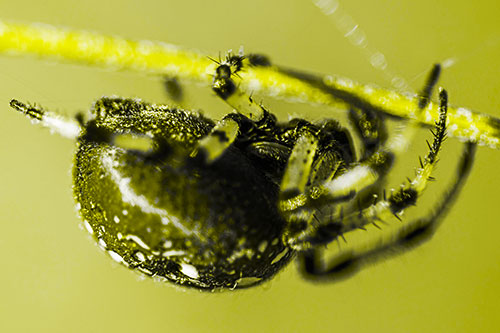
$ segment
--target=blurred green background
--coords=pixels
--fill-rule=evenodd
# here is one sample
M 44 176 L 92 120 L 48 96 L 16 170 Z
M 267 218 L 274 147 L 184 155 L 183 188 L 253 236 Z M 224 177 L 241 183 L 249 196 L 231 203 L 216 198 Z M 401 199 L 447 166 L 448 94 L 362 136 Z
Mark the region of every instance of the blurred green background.
M 7 106 L 11 98 L 34 102 L 69 115 L 87 109 L 95 99 L 103 95 L 137 96 L 153 102 L 168 102 L 160 78 L 125 72 L 116 72 L 29 59 L 1 56 L 0 61 L 0 138 L 1 164 L 0 185 L 0 251 L 2 258 L 0 281 L 0 332 L 193 332 L 197 331 L 238 332 L 361 332 L 491 332 L 500 330 L 500 263 L 499 234 L 500 151 L 479 148 L 476 165 L 461 196 L 432 240 L 414 250 L 367 267 L 350 279 L 334 283 L 313 284 L 302 279 L 293 264 L 268 284 L 247 291 L 210 294 L 189 291 L 143 279 L 115 263 L 100 251 L 82 228 L 75 212 L 71 189 L 71 165 L 75 144 L 33 125 Z M 105 1 L 17 0 L 0 2 L 0 18 L 23 22 L 41 22 L 139 39 L 162 40 L 213 55 L 244 45 L 246 51 L 268 54 L 275 63 L 310 71 L 343 75 L 358 81 L 389 87 L 390 83 L 370 65 L 366 57 L 335 29 L 335 25 L 309 1 L 264 0 L 244 1 L 152 1 Z M 351 0 L 340 3 L 367 34 L 370 45 L 384 53 L 391 68 L 418 89 L 423 75 L 435 62 L 454 57 L 458 63 L 445 71 L 440 84 L 448 89 L 451 102 L 500 117 L 500 25 L 498 21 L 499 5 L 491 0 L 465 1 L 373 1 Z M 189 86 L 186 93 L 189 105 L 218 118 L 230 110 L 207 89 Z M 302 105 L 293 105 L 265 99 L 271 110 L 284 117 L 290 114 L 305 116 L 336 116 L 328 110 Z M 457 140 L 449 139 L 443 151 L 443 163 L 438 166 L 442 174 L 450 173 L 459 148 Z M 416 155 L 425 153 L 421 140 L 404 160 L 407 171 L 416 166 Z M 440 199 L 437 185 L 426 192 L 430 201 Z M 407 174 L 397 173 L 395 179 L 403 179 Z

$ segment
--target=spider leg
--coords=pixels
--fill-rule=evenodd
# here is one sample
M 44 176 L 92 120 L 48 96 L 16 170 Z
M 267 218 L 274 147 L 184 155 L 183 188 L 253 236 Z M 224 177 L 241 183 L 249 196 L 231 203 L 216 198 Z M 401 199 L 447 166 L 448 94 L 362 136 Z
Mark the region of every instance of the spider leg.
M 429 152 L 423 161 L 420 158 L 420 168 L 417 170 L 416 175 L 407 187 L 403 187 L 399 190 L 395 191 L 389 196 L 369 207 L 358 212 L 352 213 L 342 222 L 348 229 L 352 230 L 363 225 L 368 221 L 373 221 L 377 219 L 383 219 L 393 215 L 399 218 L 398 214 L 403 212 L 407 208 L 415 204 L 418 198 L 424 191 L 429 181 L 433 179 L 431 175 L 438 161 L 437 156 L 442 144 L 446 136 L 447 94 L 445 90 L 441 90 L 439 95 L 440 101 L 440 116 L 436 126 L 436 132 L 434 134 L 434 141 L 432 145 L 429 144 Z
M 306 189 L 308 185 L 313 165 L 319 142 L 317 137 L 306 131 L 300 135 L 295 144 L 288 161 L 282 180 L 280 188 L 279 208 L 286 222 L 285 230 L 283 232 L 283 239 L 284 243 L 295 243 L 296 235 L 309 234 L 311 227 L 316 224 L 314 212 L 313 214 L 314 209 L 304 209 L 308 200 Z
M 291 209 L 287 219 L 289 223 L 285 233 L 285 238 L 289 245 L 297 250 L 304 250 L 319 244 L 325 244 L 345 233 L 357 229 L 363 229 L 369 224 L 385 220 L 393 216 L 400 219 L 399 215 L 408 207 L 414 205 L 425 189 L 428 182 L 432 179 L 431 174 L 437 163 L 437 156 L 442 143 L 445 139 L 447 107 L 447 94 L 445 90 L 440 90 L 440 117 L 436 125 L 433 144 L 429 146 L 429 152 L 424 160 L 420 160 L 420 167 L 417 171 L 414 179 L 410 181 L 409 185 L 391 193 L 387 198 L 384 193 L 383 199 L 363 209 L 359 205 L 358 209 L 350 209 L 344 217 L 343 210 L 336 216 L 332 215 L 330 222 L 325 223 L 316 218 L 315 211 L 311 204 L 303 205 L 302 209 Z M 317 219 L 319 223 L 314 223 L 309 216 Z
M 227 59 L 223 61 L 215 61 L 219 65 L 216 69 L 212 86 L 213 91 L 228 104 L 236 110 L 237 114 L 230 114 L 219 121 L 209 134 L 200 141 L 198 146 L 191 155 L 193 156 L 197 154 L 201 151 L 205 152 L 209 163 L 215 160 L 234 142 L 238 135 L 240 126 L 239 116 L 243 116 L 254 122 L 260 126 L 265 126 L 265 122 L 272 121 L 269 114 L 263 107 L 257 103 L 248 95 L 237 86 L 232 77 L 238 73 L 232 72 L 231 65 Z
M 323 189 L 330 197 L 334 198 L 343 197 L 349 193 L 358 192 L 376 183 L 391 168 L 395 154 L 400 152 L 406 148 L 406 143 L 416 129 L 417 123 L 410 123 L 409 127 L 404 129 L 404 132 L 387 141 L 382 147 L 370 155 L 361 160 L 362 161 L 344 174 L 323 184 Z M 418 109 L 420 113 L 430 102 L 430 97 L 435 86 L 439 78 L 441 70 L 441 65 L 435 64 L 428 77 L 425 85 L 420 94 Z M 363 141 L 369 145 L 369 141 L 370 133 L 364 135 Z M 357 127 L 368 127 L 373 126 L 369 123 L 365 125 L 361 124 Z
M 10 104 L 13 108 L 21 112 L 55 132 L 72 139 L 82 136 L 87 140 L 96 141 L 103 141 L 122 148 L 156 154 L 163 154 L 169 146 L 169 142 L 175 141 L 179 145 L 190 149 L 198 143 L 201 138 L 206 136 L 214 126 L 213 122 L 199 114 L 163 105 L 150 104 L 137 99 L 131 99 L 115 97 L 103 97 L 95 102 L 91 110 L 93 117 L 85 123 L 82 115 L 78 115 L 75 119 L 64 118 L 61 116 L 37 106 L 23 103 L 13 99 Z
M 182 102 L 184 99 L 184 94 L 182 86 L 178 79 L 175 77 L 166 77 L 164 80 L 164 86 L 167 93 L 171 100 L 178 103 Z
M 232 72 L 230 64 L 222 61 L 216 69 L 212 85 L 213 91 L 222 99 L 240 114 L 253 121 L 258 122 L 263 120 L 265 116 L 265 110 L 251 98 L 248 94 L 241 90 L 231 77 L 238 74 Z
M 364 160 L 377 151 L 380 147 L 380 145 L 385 143 L 388 137 L 384 121 L 384 116 L 373 110 L 367 109 L 361 109 L 352 107 L 349 111 L 349 119 L 354 128 L 355 133 L 357 133 L 362 142 L 362 148 L 361 159 Z
M 395 153 L 399 152 L 402 146 L 399 141 L 409 140 L 404 133 L 388 141 L 383 126 L 379 123 L 380 119 L 369 109 L 351 109 L 350 117 L 366 149 L 365 157 L 362 161 L 338 176 L 333 177 L 339 167 L 335 159 L 331 159 L 324 150 L 312 169 L 309 165 L 305 170 L 312 170 L 309 180 L 314 189 L 307 194 L 315 200 L 318 209 L 322 204 L 331 205 L 336 202 L 349 200 L 362 190 L 378 188 L 382 185 L 383 177 L 391 168 Z M 290 199 L 292 195 L 282 195 L 281 208 L 288 220 L 303 221 L 299 223 L 304 228 L 304 220 L 309 218 L 307 225 L 311 225 L 312 219 L 319 219 L 309 212 L 313 204 L 307 198 L 306 194 L 296 195 L 294 199 Z M 421 93 L 420 108 L 425 108 L 429 102 L 431 93 L 438 80 L 441 66 L 435 64 Z M 317 171 L 325 166 L 331 168 L 330 177 L 324 177 L 318 181 L 317 174 L 325 173 Z M 358 195 L 357 203 L 360 207 L 372 200 L 372 196 L 363 195 Z M 296 184 L 288 183 L 288 187 L 295 188 L 295 194 L 304 193 L 302 188 Z M 307 174 L 302 174 L 302 183 L 307 182 Z M 297 209 L 305 205 L 307 200 L 307 206 L 301 211 Z M 307 160 L 302 156 L 294 161 Z M 285 181 L 282 185 L 282 189 L 286 191 Z M 314 231 L 304 231 L 304 236 Z M 312 146 L 304 150 L 314 150 Z M 324 200 L 316 200 L 323 195 Z M 375 153 L 369 155 L 374 149 Z M 298 162 L 298 168 L 302 167 Z
M 39 123 L 44 127 L 49 128 L 53 132 L 70 139 L 76 139 L 80 133 L 82 124 L 75 119 L 66 118 L 53 112 L 44 109 L 38 106 L 20 102 L 20 101 L 14 99 L 10 101 L 10 106 L 16 110 L 21 112 L 27 116 L 33 121 Z
M 300 201 L 305 199 L 305 190 L 308 182 L 318 145 L 318 139 L 311 133 L 305 131 L 297 140 L 289 158 L 287 167 L 284 174 L 281 185 L 281 196 L 280 194 L 282 210 L 293 210 L 296 206 L 294 201 Z M 284 209 L 284 204 L 288 207 Z
M 326 203 L 332 203 L 329 199 L 325 201 L 318 186 L 326 181 L 335 177 L 338 172 L 344 172 L 347 164 L 353 160 L 350 136 L 348 132 L 344 132 L 336 121 L 328 121 L 323 123 L 322 127 L 308 126 L 300 127 L 296 129 L 299 134 L 295 141 L 284 171 L 281 181 L 279 201 L 279 209 L 286 222 L 286 226 L 283 233 L 284 242 L 296 247 L 299 251 L 301 244 L 295 244 L 300 236 L 314 234 L 317 227 L 321 222 L 317 214 L 322 214 L 322 207 L 326 207 Z M 352 197 L 348 195 L 341 200 L 348 200 Z
M 432 208 L 432 212 L 428 215 L 411 221 L 378 230 L 376 235 L 371 235 L 369 243 L 357 244 L 346 243 L 341 245 L 334 255 L 324 259 L 324 250 L 316 247 L 303 252 L 300 256 L 301 271 L 305 278 L 313 279 L 324 278 L 331 280 L 336 280 L 350 276 L 358 271 L 362 265 L 386 258 L 391 255 L 396 255 L 417 246 L 431 237 L 441 221 L 458 196 L 471 170 L 477 145 L 473 143 L 466 143 L 457 168 L 455 178 L 442 196 L 442 200 Z
M 203 151 L 206 157 L 207 162 L 210 163 L 214 161 L 223 154 L 223 153 L 234 141 L 238 135 L 239 131 L 239 123 L 230 117 L 226 116 L 222 120 L 218 122 L 208 135 L 201 139 L 196 147 L 191 154 L 191 156 L 195 156 Z
M 433 179 L 431 175 L 438 161 L 437 156 L 446 135 L 447 95 L 446 90 L 441 90 L 439 95 L 440 99 L 440 116 L 438 122 L 436 122 L 436 130 L 434 133 L 434 140 L 433 145 L 429 144 L 429 152 L 423 161 L 420 158 L 420 168 L 417 169 L 416 175 L 413 179 L 409 179 L 409 185 L 405 186 L 403 184 L 399 190 L 393 191 L 387 197 L 384 190 L 383 199 L 373 204 L 366 208 L 355 211 L 348 212 L 345 218 L 342 216 L 333 218 L 333 221 L 322 226 L 319 230 L 335 227 L 334 231 L 338 234 L 342 234 L 359 228 L 363 229 L 366 225 L 385 220 L 393 216 L 400 220 L 399 214 L 403 213 L 406 208 L 415 205 L 416 201 L 423 193 L 429 181 Z M 307 243 L 307 241 L 315 242 L 314 238 L 307 235 L 307 239 L 301 240 Z

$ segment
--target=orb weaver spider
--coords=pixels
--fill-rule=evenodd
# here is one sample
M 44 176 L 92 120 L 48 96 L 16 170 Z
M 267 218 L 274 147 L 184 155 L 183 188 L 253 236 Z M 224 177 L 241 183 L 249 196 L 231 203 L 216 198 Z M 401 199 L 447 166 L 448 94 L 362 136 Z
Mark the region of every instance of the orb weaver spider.
M 196 113 L 163 105 L 150 104 L 140 100 L 105 96 L 94 103 L 91 119 L 65 119 L 40 107 L 12 100 L 11 106 L 44 125 L 70 138 L 77 138 L 78 146 L 73 173 L 75 199 L 85 227 L 112 258 L 128 267 L 159 279 L 204 290 L 246 288 L 269 280 L 298 254 L 305 272 L 312 276 L 336 276 L 355 267 L 359 260 L 432 230 L 439 215 L 443 213 L 458 193 L 472 165 L 476 142 L 495 146 L 498 142 L 498 121 L 487 116 L 469 113 L 466 120 L 457 120 L 457 110 L 453 111 L 454 123 L 449 127 L 456 136 L 466 136 L 467 126 L 481 126 L 482 133 L 476 137 L 469 136 L 453 183 L 434 214 L 417 220 L 406 221 L 401 218 L 403 211 L 416 203 L 431 180 L 441 145 L 445 138 L 449 111 L 446 90 L 440 90 L 438 109 L 429 101 L 440 74 L 440 65 L 434 67 L 419 98 L 399 101 L 400 109 L 408 108 L 405 115 L 428 123 L 434 120 L 432 112 L 438 110 L 433 141 L 415 176 L 399 189 L 391 192 L 379 191 L 395 157 L 394 140 L 389 140 L 380 106 L 376 104 L 378 92 L 366 86 L 362 91 L 375 95 L 371 100 L 340 89 L 340 81 L 323 80 L 300 72 L 273 68 L 265 57 L 230 56 L 215 62 L 211 85 L 216 94 L 236 110 L 216 122 Z M 356 158 L 351 134 L 332 118 L 314 123 L 299 118 L 280 123 L 275 116 L 244 91 L 247 74 L 269 67 L 281 76 L 282 83 L 288 79 L 300 83 L 316 98 L 338 98 L 349 106 L 350 121 L 363 146 L 363 156 Z M 322 247 L 370 225 L 378 227 L 392 216 L 401 222 L 399 226 L 374 236 L 373 243 L 361 248 L 346 243 L 326 265 L 320 262 Z M 390 95 L 394 101 L 404 97 Z M 353 85 L 346 81 L 344 87 Z

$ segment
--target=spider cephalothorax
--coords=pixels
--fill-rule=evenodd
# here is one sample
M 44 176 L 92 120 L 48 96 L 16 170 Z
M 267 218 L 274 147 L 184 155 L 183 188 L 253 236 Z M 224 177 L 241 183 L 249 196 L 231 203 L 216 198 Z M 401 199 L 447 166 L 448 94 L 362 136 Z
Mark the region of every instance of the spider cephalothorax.
M 324 120 L 314 123 L 301 119 L 279 122 L 275 116 L 240 90 L 233 80 L 248 58 L 234 56 L 218 62 L 213 84 L 214 92 L 237 110 L 216 123 L 200 114 L 134 99 L 104 97 L 93 104 L 91 120 L 63 121 L 55 115 L 42 109 L 13 100 L 10 105 L 31 117 L 53 127 L 58 126 L 70 136 L 79 137 L 73 175 L 75 199 L 85 226 L 109 255 L 118 262 L 149 275 L 184 285 L 204 289 L 242 288 L 261 283 L 283 268 L 297 252 L 305 259 L 305 269 L 312 274 L 326 274 L 342 264 L 394 243 L 392 238 L 363 251 L 347 248 L 325 268 L 316 265 L 319 248 L 346 234 L 394 215 L 397 219 L 404 209 L 415 204 L 430 179 L 445 132 L 447 100 L 445 91 L 440 92 L 440 118 L 436 125 L 434 143 L 429 145 L 430 150 L 409 184 L 388 195 L 358 195 L 364 188 L 377 188 L 392 163 L 393 155 L 381 116 L 371 109 L 352 108 L 350 118 L 363 145 L 361 159 L 356 159 L 351 134 L 334 120 Z M 437 65 L 430 78 L 417 109 L 423 109 L 428 102 L 439 71 Z M 431 220 L 406 224 L 398 231 L 400 239 L 431 224 Z M 470 148 L 465 156 L 469 162 L 472 152 Z M 465 162 L 459 172 L 466 174 Z

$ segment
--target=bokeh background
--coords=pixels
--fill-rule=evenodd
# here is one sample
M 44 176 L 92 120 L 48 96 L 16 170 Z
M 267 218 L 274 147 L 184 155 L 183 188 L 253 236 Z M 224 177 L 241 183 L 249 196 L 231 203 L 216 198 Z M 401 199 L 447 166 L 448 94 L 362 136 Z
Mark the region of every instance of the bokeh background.
M 98 250 L 76 216 L 71 190 L 71 165 L 75 144 L 35 126 L 7 106 L 11 98 L 35 102 L 68 115 L 88 109 L 93 100 L 103 95 L 137 96 L 153 102 L 167 102 L 161 78 L 126 72 L 117 72 L 29 59 L 0 56 L 0 250 L 0 331 L 5 332 L 254 332 L 403 332 L 491 332 L 500 330 L 500 262 L 499 235 L 500 151 L 479 148 L 476 165 L 461 196 L 432 240 L 413 250 L 366 267 L 352 278 L 340 282 L 315 284 L 303 280 L 293 263 L 268 284 L 245 291 L 209 294 L 185 290 L 144 279 L 115 263 Z M 268 54 L 275 63 L 314 72 L 344 75 L 358 81 L 390 87 L 390 82 L 371 66 L 367 58 L 336 29 L 335 24 L 309 1 L 287 0 L 221 1 L 152 1 L 105 1 L 17 0 L 0 2 L 0 18 L 25 22 L 41 22 L 139 39 L 161 40 L 214 55 L 244 45 L 246 51 Z M 390 68 L 418 89 L 425 73 L 435 61 L 456 58 L 456 64 L 445 71 L 440 84 L 448 88 L 451 102 L 500 117 L 500 26 L 498 19 L 500 5 L 489 0 L 463 1 L 441 1 L 349 0 L 340 3 L 366 33 L 370 44 L 385 54 Z M 186 92 L 188 105 L 218 118 L 230 110 L 207 89 L 188 85 Z M 331 110 L 264 99 L 267 106 L 283 117 L 293 114 L 311 118 L 337 115 Z M 458 141 L 450 138 L 445 145 L 437 176 L 451 174 L 459 151 Z M 409 173 L 416 164 L 416 155 L 426 153 L 421 139 L 401 161 Z M 428 202 L 439 199 L 442 187 L 434 184 L 427 193 Z M 396 169 L 393 179 L 402 180 L 406 175 Z M 425 204 L 415 210 L 425 214 Z

